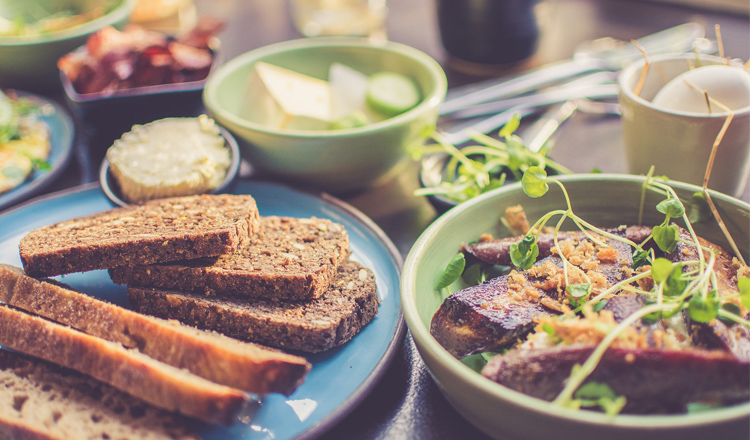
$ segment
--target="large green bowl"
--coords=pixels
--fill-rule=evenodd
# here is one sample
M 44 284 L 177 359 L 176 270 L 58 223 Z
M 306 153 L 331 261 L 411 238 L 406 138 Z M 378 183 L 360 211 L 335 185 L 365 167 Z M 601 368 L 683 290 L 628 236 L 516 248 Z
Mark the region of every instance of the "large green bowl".
M 203 97 L 205 106 L 214 119 L 229 130 L 238 140 L 244 157 L 254 166 L 290 181 L 314 186 L 320 189 L 335 192 L 342 192 L 360 189 L 387 177 L 400 161 L 406 157 L 409 145 L 421 141 L 425 129 L 435 124 L 437 119 L 437 109 L 444 99 L 447 85 L 445 74 L 437 62 L 419 50 L 398 43 L 360 38 L 322 37 L 278 43 L 248 52 L 231 60 L 211 75 L 205 87 Z M 245 94 L 247 83 L 255 64 L 262 61 L 326 80 L 330 65 L 336 61 L 368 75 L 382 71 L 390 71 L 406 75 L 417 82 L 423 97 L 422 102 L 410 110 L 395 117 L 360 128 L 344 130 L 309 131 L 272 129 L 239 117 L 241 107 L 247 104 Z
M 475 240 L 483 233 L 491 233 L 497 237 L 503 234 L 498 221 L 507 206 L 522 204 L 531 222 L 552 209 L 566 209 L 565 201 L 558 187 L 552 184 L 546 196 L 536 199 L 526 197 L 517 183 L 496 190 L 464 203 L 446 213 L 433 223 L 419 238 L 408 255 L 402 272 L 401 297 L 405 317 L 421 356 L 443 393 L 460 414 L 490 436 L 500 439 L 508 438 L 571 440 L 593 439 L 624 440 L 748 439 L 750 434 L 750 403 L 706 412 L 687 415 L 617 416 L 611 419 L 602 413 L 564 409 L 509 389 L 486 379 L 449 354 L 429 333 L 430 320 L 444 299 L 434 288 L 437 279 L 462 244 Z M 574 212 L 598 226 L 607 227 L 636 223 L 644 177 L 604 174 L 600 175 L 572 175 L 559 177 L 569 192 Z M 714 195 L 713 200 L 747 261 L 750 242 L 750 205 L 728 196 Z M 663 197 L 648 191 L 646 199 L 643 225 L 659 224 L 665 217 L 653 208 Z M 715 222 L 694 224 L 697 234 L 718 244 L 727 245 Z M 669 182 L 680 197 L 689 199 L 698 187 L 682 183 Z M 458 281 L 451 289 L 460 288 Z
M 14 36 L 0 36 L 0 85 L 7 87 L 29 88 L 34 89 L 45 88 L 59 83 L 59 72 L 57 68 L 57 60 L 63 55 L 86 43 L 89 35 L 109 25 L 120 28 L 124 25 L 138 0 L 121 0 L 119 4 L 113 8 L 105 15 L 79 25 L 53 32 L 32 35 Z M 13 0 L 0 2 L 0 16 L 12 20 L 15 15 L 30 11 L 35 7 L 41 6 L 48 10 L 63 9 L 65 5 L 92 4 L 93 0 Z

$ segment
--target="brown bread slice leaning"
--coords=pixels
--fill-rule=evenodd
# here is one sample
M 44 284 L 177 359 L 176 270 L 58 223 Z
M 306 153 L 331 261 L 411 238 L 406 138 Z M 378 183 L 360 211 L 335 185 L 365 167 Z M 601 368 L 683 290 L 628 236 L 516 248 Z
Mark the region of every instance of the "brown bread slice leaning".
M 152 265 L 126 266 L 110 269 L 109 273 L 114 283 L 132 286 L 153 287 L 203 293 L 212 293 L 239 296 L 301 300 L 318 298 L 327 291 L 336 276 L 339 265 L 347 260 L 349 253 L 348 237 L 344 227 L 329 220 L 313 218 L 261 217 L 259 230 L 250 241 L 233 253 L 217 257 Z
M 0 349 L 0 438 L 8 439 L 83 440 L 133 440 L 198 440 L 198 436 L 194 433 L 189 419 L 151 406 L 142 401 L 84 375 L 16 352 Z
M 21 259 L 27 274 L 34 277 L 49 276 L 129 265 L 145 264 L 220 255 L 233 252 L 257 230 L 258 220 L 257 205 L 250 195 L 200 195 L 156 200 L 139 205 L 131 205 L 65 221 L 33 230 L 22 238 L 19 246 Z
M 220 332 L 235 338 L 283 348 L 314 352 L 320 352 L 345 343 L 363 328 L 376 315 L 379 302 L 373 273 L 357 263 L 349 261 L 340 267 L 337 278 L 326 293 L 318 299 L 298 302 L 224 297 L 205 297 L 198 294 L 185 293 L 148 288 L 128 287 L 128 294 L 131 304 L 135 310 L 161 317 L 177 319 L 187 324 Z
M 217 333 L 203 331 L 178 323 L 144 315 L 46 281 L 40 281 L 26 276 L 20 268 L 0 264 L 0 300 L 10 305 L 75 328 L 89 334 L 136 349 L 147 356 L 220 384 L 262 395 L 275 392 L 290 395 L 303 381 L 311 365 L 303 358 L 253 344 L 239 341 Z
M 249 401 L 249 397 L 241 391 L 211 382 L 187 372 L 157 361 L 134 350 L 125 349 L 120 345 L 26 313 L 6 306 L 0 306 L 0 345 L 70 368 L 95 378 L 131 395 L 161 408 L 177 412 L 212 423 L 231 424 Z

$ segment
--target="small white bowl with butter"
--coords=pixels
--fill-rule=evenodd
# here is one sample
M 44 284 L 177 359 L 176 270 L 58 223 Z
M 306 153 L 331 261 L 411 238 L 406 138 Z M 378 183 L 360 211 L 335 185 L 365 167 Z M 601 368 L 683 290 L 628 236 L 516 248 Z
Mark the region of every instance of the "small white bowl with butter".
M 140 203 L 153 199 L 207 193 L 217 193 L 225 191 L 237 175 L 240 162 L 239 148 L 233 137 L 204 114 L 196 118 L 168 118 L 141 125 L 135 125 L 109 148 L 100 169 L 100 182 L 105 195 L 116 205 L 123 206 L 133 203 Z

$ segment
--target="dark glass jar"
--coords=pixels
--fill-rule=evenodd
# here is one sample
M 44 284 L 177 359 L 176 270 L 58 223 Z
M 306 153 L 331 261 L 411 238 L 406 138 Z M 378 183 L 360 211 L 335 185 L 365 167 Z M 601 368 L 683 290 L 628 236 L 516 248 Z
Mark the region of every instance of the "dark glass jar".
M 494 65 L 514 63 L 530 57 L 536 50 L 539 37 L 539 31 L 534 10 L 537 0 L 436 0 L 439 27 L 443 46 L 452 57 L 473 63 Z

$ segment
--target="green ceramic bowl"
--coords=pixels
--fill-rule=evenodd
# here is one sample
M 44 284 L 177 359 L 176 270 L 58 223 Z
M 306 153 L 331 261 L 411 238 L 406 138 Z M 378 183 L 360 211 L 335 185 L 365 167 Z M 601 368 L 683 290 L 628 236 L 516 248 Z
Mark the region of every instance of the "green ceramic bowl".
M 437 279 L 462 244 L 475 240 L 483 233 L 491 233 L 498 238 L 504 236 L 498 220 L 507 206 L 522 204 L 531 221 L 553 209 L 565 209 L 565 202 L 561 191 L 553 184 L 545 196 L 535 199 L 525 196 L 518 183 L 496 190 L 459 205 L 436 220 L 421 236 L 408 254 L 402 273 L 401 298 L 405 317 L 419 351 L 430 372 L 449 401 L 466 419 L 493 438 L 574 440 L 589 439 L 628 440 L 680 440 L 713 438 L 732 439 L 746 439 L 750 433 L 750 403 L 691 415 L 617 416 L 612 419 L 601 413 L 564 409 L 506 388 L 486 379 L 450 355 L 429 333 L 430 320 L 444 298 L 433 289 Z M 574 212 L 598 226 L 607 227 L 636 223 L 643 176 L 604 175 L 572 175 L 559 177 L 569 192 Z M 750 235 L 750 205 L 728 196 L 714 195 L 713 199 L 745 258 L 749 257 Z M 645 202 L 644 224 L 653 225 L 663 221 L 663 216 L 653 208 L 663 198 L 649 191 Z M 726 242 L 714 221 L 694 226 L 698 234 L 711 241 L 725 246 Z M 699 187 L 681 183 L 669 182 L 679 195 L 688 199 Z M 457 282 L 451 289 L 463 287 Z
M 425 128 L 435 124 L 437 119 L 437 109 L 444 99 L 447 84 L 444 72 L 436 61 L 419 50 L 397 43 L 356 38 L 322 37 L 278 43 L 245 53 L 228 62 L 211 75 L 205 87 L 203 96 L 204 104 L 212 117 L 231 132 L 238 140 L 244 157 L 254 166 L 290 181 L 314 186 L 325 191 L 342 192 L 368 187 L 380 179 L 386 179 L 399 162 L 406 157 L 407 147 L 414 142 L 420 142 Z M 421 89 L 423 101 L 410 110 L 390 119 L 356 129 L 319 131 L 275 130 L 239 117 L 247 81 L 257 61 L 262 61 L 326 80 L 332 62 L 340 62 L 367 75 L 382 71 L 392 71 L 412 77 Z
M 122 0 L 105 15 L 79 25 L 53 32 L 33 35 L 0 37 L 0 82 L 1 86 L 39 89 L 59 84 L 59 74 L 56 63 L 61 56 L 84 44 L 90 34 L 110 25 L 120 28 L 125 24 L 137 1 L 138 0 Z M 13 2 L 0 2 L 0 17 L 11 20 L 17 15 L 23 15 L 34 8 L 42 8 L 52 11 L 63 9 L 67 4 L 71 6 L 97 4 L 96 0 L 21 0 Z

